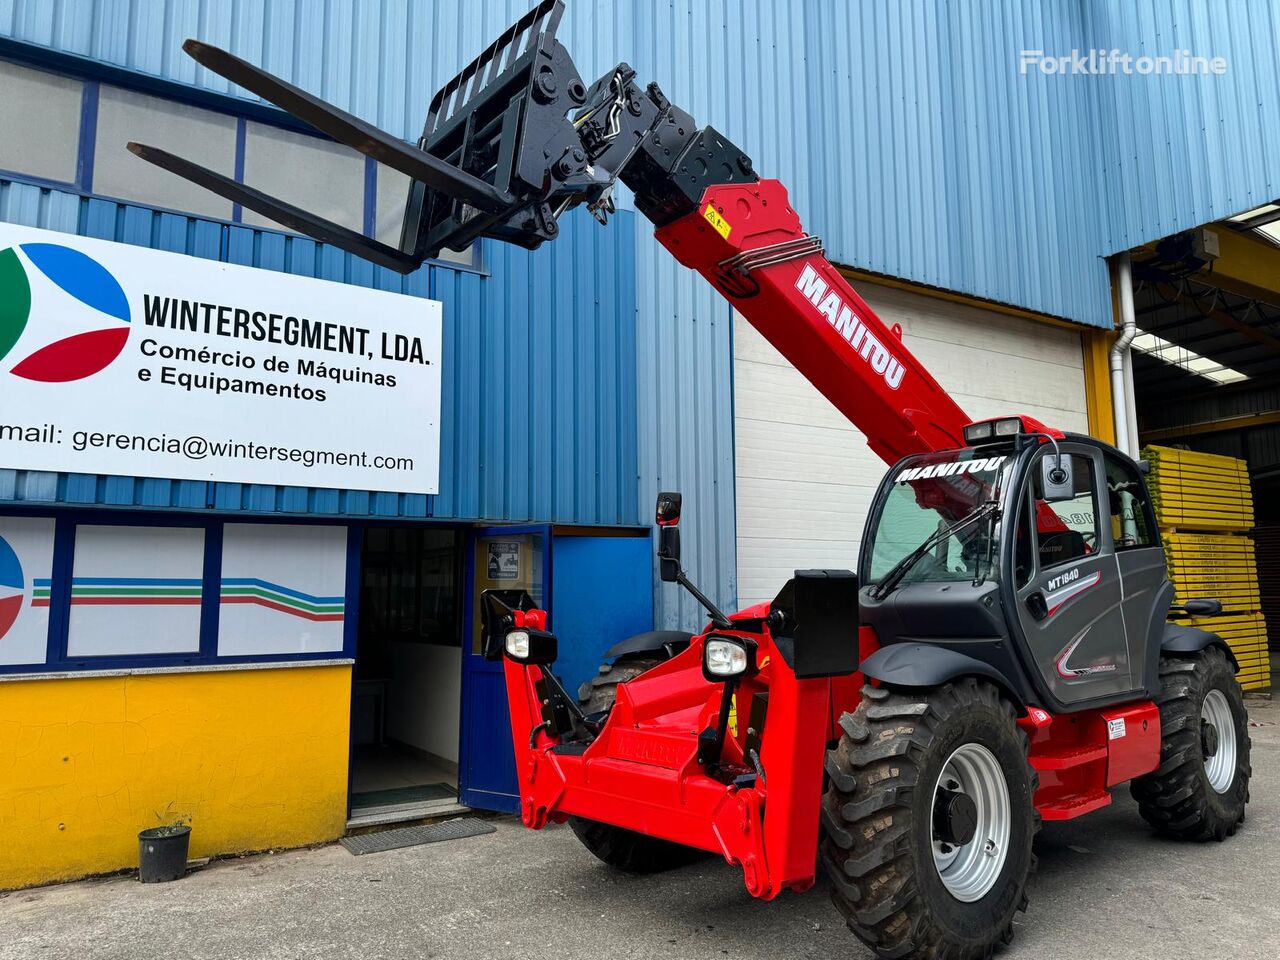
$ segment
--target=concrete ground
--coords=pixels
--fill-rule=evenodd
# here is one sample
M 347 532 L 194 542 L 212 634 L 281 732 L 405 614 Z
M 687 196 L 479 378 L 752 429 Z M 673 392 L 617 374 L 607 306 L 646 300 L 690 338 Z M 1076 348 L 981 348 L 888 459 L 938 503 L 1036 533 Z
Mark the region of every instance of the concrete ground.
M 825 884 L 807 894 L 761 904 L 745 894 L 738 872 L 714 860 L 656 878 L 615 874 L 588 856 L 565 827 L 534 834 L 503 818 L 493 835 L 358 857 L 339 846 L 215 863 L 175 884 L 145 887 L 131 878 L 112 878 L 0 895 L 0 959 L 189 958 L 446 958 L 450 960 L 571 960 L 772 958 L 871 958 L 845 930 L 828 900 Z M 1156 838 L 1140 819 L 1125 789 L 1110 808 L 1073 823 L 1045 826 L 1037 842 L 1041 867 L 1030 883 L 1031 910 L 1018 923 L 1014 944 L 1001 957 L 1064 960 L 1127 958 L 1274 958 L 1280 955 L 1280 703 L 1251 700 L 1254 777 L 1248 820 L 1242 833 L 1222 844 L 1179 844 Z

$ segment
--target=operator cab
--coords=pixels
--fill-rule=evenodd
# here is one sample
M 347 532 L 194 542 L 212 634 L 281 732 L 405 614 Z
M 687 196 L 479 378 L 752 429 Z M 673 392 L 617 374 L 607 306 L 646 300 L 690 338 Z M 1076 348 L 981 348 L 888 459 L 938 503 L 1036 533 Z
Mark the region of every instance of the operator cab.
M 965 428 L 966 447 L 909 456 L 893 467 L 882 483 L 872 507 L 859 563 L 861 621 L 874 629 L 881 647 L 905 643 L 936 645 L 972 659 L 1006 681 L 1020 702 L 1042 704 L 1058 712 L 1129 698 L 1157 686 L 1156 665 L 1165 618 L 1172 597 L 1150 501 L 1139 465 L 1115 448 L 1086 436 L 1062 434 L 1026 416 L 977 422 Z M 909 658 L 917 670 L 929 670 L 929 656 Z

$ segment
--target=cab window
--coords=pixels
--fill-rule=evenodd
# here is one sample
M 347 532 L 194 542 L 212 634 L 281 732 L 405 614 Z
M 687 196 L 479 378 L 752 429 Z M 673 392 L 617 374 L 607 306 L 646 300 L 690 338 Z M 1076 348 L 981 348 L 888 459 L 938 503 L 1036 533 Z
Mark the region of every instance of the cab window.
M 1035 572 L 1035 542 L 1030 521 L 1030 497 L 1024 494 L 1019 503 L 1015 528 L 1014 562 L 1015 584 L 1019 590 L 1028 584 Z
M 1046 499 L 1043 464 L 1045 456 L 1055 460 L 1054 453 L 1046 452 L 1033 465 L 1033 492 L 1036 520 L 1036 547 L 1038 568 L 1042 570 L 1092 555 L 1099 549 L 1098 508 L 1093 458 L 1082 454 L 1061 454 L 1065 465 L 1069 465 L 1070 489 L 1056 492 L 1052 500 Z
M 1149 522 L 1148 495 L 1138 471 L 1129 463 L 1111 455 L 1105 455 L 1106 481 L 1112 537 L 1116 551 L 1121 551 L 1155 545 L 1155 534 Z

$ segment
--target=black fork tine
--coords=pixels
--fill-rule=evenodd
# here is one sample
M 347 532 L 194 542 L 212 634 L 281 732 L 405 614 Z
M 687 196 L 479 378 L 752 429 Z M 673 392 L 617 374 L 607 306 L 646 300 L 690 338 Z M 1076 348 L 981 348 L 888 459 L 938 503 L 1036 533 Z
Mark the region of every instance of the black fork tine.
M 130 141 L 127 148 L 139 157 L 303 234 L 404 274 L 412 272 L 421 265 L 421 260 L 340 225 L 324 219 L 223 175 L 161 149 Z
M 416 148 L 368 123 L 217 47 L 189 38 L 182 47 L 193 59 L 210 70 L 276 104 L 291 114 L 353 149 L 441 192 L 490 213 L 500 213 L 509 208 L 512 198 L 485 181 L 441 159 Z

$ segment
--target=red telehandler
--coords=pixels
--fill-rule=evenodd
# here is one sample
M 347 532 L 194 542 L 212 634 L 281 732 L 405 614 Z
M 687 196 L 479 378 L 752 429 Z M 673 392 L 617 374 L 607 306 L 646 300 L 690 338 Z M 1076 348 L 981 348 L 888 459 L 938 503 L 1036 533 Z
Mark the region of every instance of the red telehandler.
M 434 96 L 421 140 L 411 146 L 214 47 L 187 41 L 195 60 L 412 179 L 401 244 L 384 245 L 166 152 L 132 143 L 137 154 L 299 231 L 400 271 L 485 236 L 531 248 L 557 236 L 557 218 L 583 203 L 602 222 L 612 210 L 612 189 L 621 180 L 676 260 L 700 273 L 853 423 L 891 468 L 874 497 L 857 570 L 800 570 L 770 602 L 727 615 L 688 581 L 679 563 L 679 494 L 658 495 L 660 577 L 690 590 L 710 617 L 699 634 L 659 630 L 614 646 L 598 677 L 573 697 L 552 672 L 558 649 L 545 612 L 519 592 L 489 591 L 483 598 L 486 653 L 504 664 L 524 822 L 534 829 L 565 820 L 592 854 L 618 868 L 648 871 L 677 866 L 707 850 L 739 866 L 749 893 L 763 899 L 812 887 L 819 859 L 851 931 L 883 957 L 985 957 L 1011 937 L 1014 914 L 1025 907 L 1034 833 L 1042 820 L 1069 820 L 1109 805 L 1112 789 L 1128 781 L 1142 816 L 1164 835 L 1223 840 L 1244 821 L 1250 773 L 1247 721 L 1233 653 L 1217 635 L 1165 620 L 1221 611 L 1217 600 L 1189 600 L 1177 607 L 1141 465 L 1111 446 L 1016 415 L 973 423 L 824 257 L 820 239 L 805 233 L 781 183 L 759 177 L 743 151 L 669 102 L 655 84 L 640 88 L 624 62 L 587 88 L 556 36 L 561 0 L 543 0 Z

